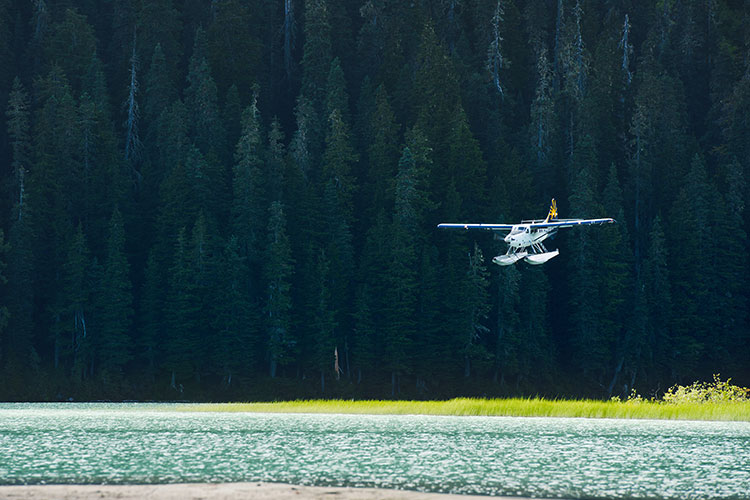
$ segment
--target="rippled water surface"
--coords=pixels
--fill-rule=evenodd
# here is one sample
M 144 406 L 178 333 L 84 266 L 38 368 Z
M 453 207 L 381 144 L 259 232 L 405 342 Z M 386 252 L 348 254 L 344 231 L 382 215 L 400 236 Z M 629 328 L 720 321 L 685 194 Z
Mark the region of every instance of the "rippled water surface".
M 750 423 L 736 423 L 490 417 L 381 416 L 224 413 L 183 413 L 168 405 L 120 404 L 0 404 L 0 484 L 76 483 L 138 483 L 268 481 L 315 485 L 375 486 L 438 492 L 578 498 L 750 499 Z

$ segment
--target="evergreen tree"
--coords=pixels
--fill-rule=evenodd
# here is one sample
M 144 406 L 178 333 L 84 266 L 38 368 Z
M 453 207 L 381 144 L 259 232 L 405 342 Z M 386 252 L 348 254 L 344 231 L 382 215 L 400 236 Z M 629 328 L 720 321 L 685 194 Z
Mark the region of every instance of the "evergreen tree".
M 552 381 L 552 375 L 556 373 L 555 354 L 555 348 L 550 339 L 549 302 L 550 283 L 546 272 L 538 267 L 530 267 L 522 270 L 520 290 L 520 319 L 522 336 L 517 341 L 515 350 L 518 355 L 517 363 L 518 371 L 518 384 L 525 379 L 535 385 L 548 386 Z
M 570 288 L 568 292 L 571 310 L 569 324 L 570 329 L 573 367 L 587 378 L 599 384 L 603 384 L 603 378 L 609 367 L 613 337 L 605 335 L 601 328 L 601 303 L 598 299 L 598 284 L 597 257 L 599 250 L 595 237 L 590 231 L 576 230 L 570 234 L 569 241 Z M 571 213 L 580 216 L 600 212 L 595 196 L 596 184 L 593 172 L 596 167 L 596 155 L 589 137 L 584 136 L 578 143 L 573 159 L 571 183 L 570 206 Z
M 316 112 L 320 114 L 324 112 L 328 76 L 333 58 L 331 46 L 331 27 L 327 0 L 305 0 L 304 5 L 304 43 L 301 63 L 303 72 L 302 77 L 302 94 L 311 101 Z
M 325 105 L 325 116 L 329 116 L 337 109 L 343 121 L 347 123 L 351 122 L 349 106 L 349 97 L 346 88 L 346 79 L 339 59 L 335 58 L 331 62 L 326 84 L 327 95 Z
M 86 74 L 86 70 L 92 55 L 96 53 L 97 43 L 93 29 L 84 15 L 80 14 L 73 8 L 67 8 L 58 22 L 52 23 L 51 30 L 44 49 L 45 60 L 50 64 L 59 66 L 68 78 L 73 91 L 77 95 L 82 90 L 82 79 Z
M 497 382 L 504 382 L 506 376 L 517 375 L 522 367 L 519 350 L 523 348 L 524 336 L 521 329 L 519 309 L 520 296 L 519 292 L 521 276 L 515 265 L 500 269 L 497 279 L 498 295 L 496 344 L 494 354 L 495 371 L 493 379 Z
M 153 55 L 148 66 L 148 71 L 144 72 L 143 99 L 143 121 L 146 125 L 144 143 L 146 150 L 151 158 L 155 160 L 158 150 L 157 145 L 158 133 L 162 115 L 169 107 L 176 98 L 176 92 L 168 71 L 166 57 L 160 44 L 157 44 L 153 51 Z
M 398 126 L 385 89 L 382 85 L 376 89 L 374 107 L 369 126 L 371 140 L 366 147 L 367 151 L 368 169 L 366 179 L 367 183 L 363 194 L 368 201 L 368 208 L 376 212 L 381 209 L 389 210 L 393 202 L 392 189 L 398 163 Z
M 289 240 L 287 236 L 285 216 L 280 202 L 275 201 L 270 205 L 268 223 L 268 242 L 266 254 L 264 261 L 264 277 L 267 284 L 266 293 L 266 326 L 270 359 L 270 373 L 272 377 L 276 375 L 277 365 L 287 363 L 295 344 L 294 336 L 290 329 L 290 314 L 292 305 L 290 292 L 293 261 Z
M 285 183 L 286 169 L 286 154 L 284 144 L 284 136 L 279 122 L 276 118 L 271 124 L 271 128 L 268 134 L 268 144 L 266 165 L 267 175 L 267 185 L 268 197 L 272 202 L 282 200 L 283 196 L 283 188 Z
M 135 321 L 136 329 L 141 334 L 137 347 L 136 358 L 143 362 L 153 384 L 157 368 L 161 366 L 165 352 L 164 334 L 167 329 L 165 322 L 165 294 L 168 294 L 167 279 L 165 275 L 165 270 L 160 267 L 155 254 L 153 247 L 147 259 L 143 285 L 140 295 L 140 303 Z
M 225 387 L 231 387 L 237 376 L 248 376 L 257 368 L 258 332 L 258 316 L 244 284 L 246 273 L 246 259 L 241 256 L 237 237 L 231 236 L 226 244 L 223 257 L 218 267 L 218 288 L 215 293 L 222 299 L 216 303 L 216 314 L 212 325 L 216 332 L 213 351 L 213 361 Z
M 257 98 L 254 98 L 250 106 L 243 111 L 241 136 L 235 151 L 235 162 L 232 181 L 233 193 L 231 216 L 231 225 L 233 234 L 237 235 L 241 255 L 248 259 L 248 265 L 253 268 L 259 264 L 261 258 L 262 244 L 264 238 L 265 212 L 266 203 L 264 190 L 265 180 L 263 173 L 263 156 L 260 117 L 257 107 Z
M 100 374 L 108 381 L 113 377 L 121 377 L 124 366 L 132 357 L 131 328 L 133 312 L 132 304 L 133 300 L 130 278 L 130 267 L 125 254 L 125 237 L 123 217 L 116 207 L 110 222 L 110 231 L 107 243 L 107 250 L 103 273 L 103 279 L 100 286 L 101 292 L 98 308 L 98 339 L 96 343 L 96 356 L 100 365 Z
M 0 350 L 0 367 L 6 364 L 5 363 L 7 355 L 5 351 L 7 344 L 5 341 L 5 336 L 4 331 L 7 325 L 9 311 L 7 306 L 4 304 L 0 306 Z M 7 278 L 2 273 L 7 265 L 4 259 L 4 256 L 7 251 L 7 245 L 4 240 L 5 240 L 4 233 L 0 230 L 0 257 L 3 257 L 0 261 L 0 284 L 4 285 L 7 284 Z
M 186 231 L 182 227 L 177 238 L 173 261 L 169 275 L 169 293 L 167 300 L 165 347 L 165 368 L 169 370 L 171 379 L 170 384 L 173 389 L 183 392 L 183 384 L 176 381 L 183 381 L 197 372 L 193 362 L 198 346 L 196 327 L 201 312 L 193 272 L 189 244 L 186 237 Z
M 63 269 L 65 277 L 60 300 L 65 301 L 63 324 L 68 326 L 66 339 L 61 339 L 67 347 L 67 352 L 63 353 L 69 360 L 74 379 L 80 380 L 85 377 L 86 367 L 91 363 L 92 347 L 87 324 L 91 317 L 92 298 L 91 293 L 90 270 L 91 260 L 83 231 L 82 224 L 79 223 L 68 250 L 68 257 Z
M 149 66 L 145 69 L 147 73 L 151 72 L 153 63 L 163 57 L 165 66 L 165 72 L 169 81 L 175 82 L 179 73 L 179 68 L 185 48 L 180 45 L 181 34 L 183 30 L 182 17 L 175 8 L 171 0 L 154 0 L 140 3 L 137 15 L 137 25 L 139 60 L 145 62 L 149 62 Z M 157 46 L 162 54 L 157 56 Z
M 195 40 L 195 45 L 190 60 L 187 81 L 188 85 L 185 91 L 185 102 L 190 118 L 190 135 L 201 152 L 205 155 L 213 154 L 217 160 L 223 159 L 226 148 L 225 143 L 225 133 L 218 104 L 218 90 L 207 59 L 206 37 L 203 30 L 199 28 Z M 220 176 L 211 180 L 217 183 L 221 181 Z
M 469 256 L 469 264 L 463 289 L 461 291 L 464 309 L 463 330 L 457 333 L 463 337 L 461 353 L 464 360 L 464 377 L 470 377 L 473 363 L 485 360 L 489 357 L 481 341 L 483 335 L 487 334 L 489 330 L 485 323 L 490 309 L 488 289 L 488 272 L 484 264 L 484 258 L 481 250 L 475 241 L 473 252 Z
M 354 328 L 351 340 L 351 367 L 355 374 L 357 383 L 362 383 L 363 375 L 372 370 L 375 366 L 376 355 L 375 350 L 377 331 L 377 326 L 373 311 L 374 303 L 374 298 L 367 283 L 359 284 L 355 294 L 354 317 Z
M 321 250 L 317 257 L 317 261 L 312 271 L 315 282 L 315 294 L 310 298 L 314 301 L 310 304 L 310 310 L 312 314 L 311 336 L 312 346 L 312 366 L 320 375 L 321 393 L 325 393 L 325 385 L 326 375 L 332 372 L 336 341 L 335 332 L 337 325 L 330 290 L 330 266 L 324 250 Z
M 541 183 L 545 192 L 549 192 L 554 186 L 550 183 L 553 179 L 550 162 L 551 158 L 552 137 L 555 132 L 555 125 L 556 121 L 554 107 L 554 100 L 552 95 L 553 77 L 546 49 L 542 49 L 538 55 L 537 68 L 538 78 L 535 90 L 535 95 L 531 107 L 531 122 L 529 130 L 530 143 L 535 175 L 537 179 Z
M 262 48 L 257 34 L 261 28 L 261 19 L 257 9 L 240 0 L 223 0 L 212 5 L 212 21 L 208 29 L 208 59 L 216 80 L 219 91 L 222 95 L 230 85 L 236 85 L 239 91 L 244 95 L 250 94 L 253 85 L 261 72 L 260 64 L 262 53 Z
M 384 367 L 392 373 L 392 396 L 395 395 L 399 378 L 411 369 L 410 357 L 412 344 L 416 336 L 418 327 L 417 307 L 418 301 L 418 281 L 416 272 L 418 268 L 419 228 L 422 222 L 426 205 L 423 174 L 417 166 L 408 146 L 404 148 L 398 167 L 399 171 L 396 181 L 395 200 L 388 266 L 384 332 L 385 349 L 384 353 L 386 362 Z
M 675 368 L 680 371 L 676 375 L 687 378 L 698 376 L 703 367 L 709 347 L 711 332 L 715 331 L 715 315 L 720 312 L 716 307 L 718 282 L 709 248 L 695 234 L 711 236 L 713 232 L 711 212 L 716 193 L 715 188 L 707 177 L 703 161 L 697 154 L 693 159 L 690 170 L 675 200 L 670 217 L 670 263 L 672 296 L 680 299 L 673 302 L 674 317 L 671 321 L 678 351 Z M 689 221 L 684 214 L 691 214 Z M 716 362 L 713 358 L 709 363 Z
M 15 207 L 14 214 L 14 219 L 20 220 L 23 218 L 24 202 L 26 191 L 25 181 L 31 161 L 31 147 L 29 131 L 30 125 L 29 97 L 17 76 L 13 82 L 13 87 L 8 100 L 8 107 L 6 111 L 8 134 L 11 146 L 12 160 L 11 165 L 15 179 L 12 196 Z
M 641 360 L 644 349 L 644 332 L 636 329 L 636 321 L 632 314 L 634 307 L 633 288 L 634 290 L 633 259 L 630 249 L 630 240 L 625 223 L 603 226 L 598 236 L 600 240 L 600 263 L 601 273 L 600 296 L 603 302 L 601 322 L 601 333 L 603 337 L 613 339 L 615 346 L 614 374 L 608 386 L 608 393 L 611 394 L 618 384 L 618 378 L 622 374 L 628 377 L 623 384 L 626 393 L 632 388 L 635 378 L 641 367 Z M 619 221 L 625 221 L 622 194 L 614 165 L 612 164 L 603 194 L 605 213 Z
M 648 352 L 644 353 L 646 370 L 648 379 L 653 387 L 659 380 L 672 379 L 677 368 L 675 360 L 677 346 L 673 342 L 671 329 L 672 317 L 672 296 L 670 288 L 667 247 L 666 240 L 660 217 L 653 221 L 646 257 L 642 269 L 642 280 L 644 291 L 647 317 L 645 321 L 648 339 L 647 346 Z

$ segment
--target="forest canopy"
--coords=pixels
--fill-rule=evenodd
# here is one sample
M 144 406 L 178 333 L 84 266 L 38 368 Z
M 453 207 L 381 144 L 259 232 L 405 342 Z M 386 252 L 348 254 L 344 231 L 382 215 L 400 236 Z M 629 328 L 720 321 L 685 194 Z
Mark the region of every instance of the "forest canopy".
M 298 397 L 442 397 L 483 395 L 626 396 L 633 389 L 650 395 L 718 373 L 750 385 L 747 177 L 750 173 L 750 3 L 742 0 L 125 0 L 0 0 L 0 356 L 0 398 L 8 400 L 111 399 L 271 400 Z M 553 196 L 563 217 L 614 217 L 618 225 L 571 229 L 549 244 L 561 255 L 543 266 L 493 266 L 490 259 L 506 249 L 488 234 L 436 231 L 438 222 L 510 222 L 543 217 Z

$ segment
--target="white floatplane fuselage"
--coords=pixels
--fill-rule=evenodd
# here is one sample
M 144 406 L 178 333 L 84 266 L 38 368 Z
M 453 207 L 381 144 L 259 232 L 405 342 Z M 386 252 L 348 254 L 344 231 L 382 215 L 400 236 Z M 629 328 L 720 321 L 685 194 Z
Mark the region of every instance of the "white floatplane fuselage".
M 522 259 L 533 265 L 543 264 L 559 254 L 559 250 L 550 251 L 546 249 L 543 243 L 546 239 L 555 234 L 558 229 L 571 227 L 579 225 L 594 225 L 614 223 L 614 219 L 609 218 L 591 219 L 558 219 L 556 201 L 553 199 L 546 219 L 523 221 L 519 224 L 452 223 L 440 223 L 437 228 L 460 229 L 476 229 L 487 230 L 495 232 L 508 231 L 507 235 L 503 238 L 508 245 L 507 253 L 492 258 L 493 263 L 503 266 L 511 265 Z
M 509 233 L 504 237 L 504 241 L 508 244 L 508 250 L 506 254 L 494 257 L 492 261 L 496 264 L 503 266 L 512 264 L 523 258 L 528 263 L 534 265 L 542 264 L 559 254 L 559 250 L 549 251 L 544 247 L 542 242 L 555 233 L 558 228 L 532 228 L 531 224 L 544 221 L 531 221 L 527 224 L 514 225 Z

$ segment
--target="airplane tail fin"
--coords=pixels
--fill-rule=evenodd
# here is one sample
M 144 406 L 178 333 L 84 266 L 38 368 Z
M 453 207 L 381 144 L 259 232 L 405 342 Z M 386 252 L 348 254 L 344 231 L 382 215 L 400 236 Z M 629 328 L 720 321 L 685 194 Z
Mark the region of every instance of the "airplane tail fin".
M 546 219 L 545 218 L 545 222 L 549 222 L 549 221 L 557 218 L 558 213 L 557 210 L 556 201 L 553 197 L 550 207 L 549 212 Z

